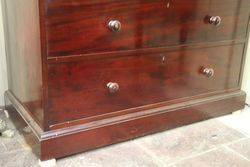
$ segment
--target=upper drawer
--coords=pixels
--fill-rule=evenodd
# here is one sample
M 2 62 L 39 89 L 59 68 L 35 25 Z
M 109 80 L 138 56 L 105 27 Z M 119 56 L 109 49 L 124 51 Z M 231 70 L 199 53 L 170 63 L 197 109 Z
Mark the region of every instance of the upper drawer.
M 210 16 L 220 16 L 222 20 L 220 25 L 218 26 L 208 26 L 208 41 L 217 41 L 235 39 L 246 38 L 249 18 L 250 6 L 250 0 L 211 0 L 209 15 Z
M 225 40 L 245 37 L 248 18 L 249 4 L 250 0 L 181 0 L 130 0 L 128 1 L 122 0 L 47 0 L 46 23 L 48 56 L 50 57 L 82 54 L 113 51 L 130 50 L 142 48 L 160 47 L 170 45 L 176 45 L 188 43 L 203 42 L 221 40 Z M 219 16 L 222 20 L 220 26 L 211 25 L 208 20 L 212 16 Z M 111 22 L 116 20 L 118 22 Z

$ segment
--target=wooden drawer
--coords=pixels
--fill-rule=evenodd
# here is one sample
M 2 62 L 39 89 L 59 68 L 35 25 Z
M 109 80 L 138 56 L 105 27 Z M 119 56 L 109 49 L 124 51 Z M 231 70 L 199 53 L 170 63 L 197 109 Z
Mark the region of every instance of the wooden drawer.
M 228 40 L 238 38 L 243 38 L 247 37 L 247 29 L 249 16 L 250 8 L 250 0 L 243 0 L 239 1 L 235 0 L 211 0 L 209 16 L 220 16 L 222 20 L 220 25 L 218 26 L 208 26 L 208 41 L 215 41 Z
M 121 57 L 117 57 L 102 59 L 95 59 L 65 62 L 64 63 L 50 64 L 48 70 L 49 74 L 48 79 L 48 103 L 49 121 L 50 125 L 67 121 L 105 114 L 122 110 L 176 99 L 208 93 L 226 90 L 234 88 L 238 88 L 240 69 L 242 59 L 243 45 L 237 45 L 233 46 L 228 46 L 212 47 L 177 51 L 142 54 L 134 54 Z M 119 84 L 119 90 L 112 94 L 106 85 L 111 82 Z M 203 68 L 212 68 L 214 71 L 214 76 L 209 78 L 202 72 Z
M 250 0 L 234 1 L 236 0 L 174 0 L 133 0 L 129 1 L 121 0 L 95 0 L 91 1 L 77 0 L 56 0 L 52 1 L 47 1 L 46 24 L 48 43 L 48 57 L 85 54 L 92 53 L 140 49 L 140 48 L 163 47 L 163 46 L 202 42 L 224 40 L 228 40 L 236 38 L 245 38 L 248 18 L 249 14 Z M 108 26 L 111 20 L 118 20 L 121 24 L 121 29 L 117 32 L 112 31 Z M 220 27 L 209 24 L 209 18 L 213 16 L 219 16 L 222 20 Z

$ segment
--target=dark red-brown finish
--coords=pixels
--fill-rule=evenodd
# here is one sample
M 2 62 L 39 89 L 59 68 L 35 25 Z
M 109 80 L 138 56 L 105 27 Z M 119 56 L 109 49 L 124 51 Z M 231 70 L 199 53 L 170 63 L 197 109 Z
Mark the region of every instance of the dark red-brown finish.
M 159 114 L 153 115 L 146 117 L 130 120 L 123 121 L 118 123 L 110 124 L 106 126 L 100 126 L 95 128 L 91 130 L 84 130 L 78 133 L 73 134 L 66 136 L 60 136 L 60 137 L 42 142 L 41 147 L 42 159 L 47 159 L 63 157 L 68 155 L 85 151 L 104 146 L 131 139 L 136 137 L 143 136 L 149 134 L 154 133 L 168 129 L 172 129 L 177 127 L 204 120 L 212 118 L 221 116 L 240 109 L 244 106 L 245 100 L 245 96 L 243 92 L 241 92 L 231 97 L 226 97 L 226 94 L 223 100 L 219 99 L 213 100 L 211 101 L 207 100 L 206 103 L 200 102 L 200 105 L 192 105 L 182 108 Z
M 29 1 L 3 0 L 5 22 L 9 84 L 9 90 L 5 92 L 7 105 L 11 104 L 28 124 L 41 143 L 40 158 L 44 160 L 63 157 L 69 155 L 160 131 L 227 114 L 240 109 L 244 108 L 246 94 L 240 90 L 247 45 L 249 25 L 250 0 L 37 0 Z M 112 20 L 119 20 L 122 28 L 116 27 L 117 32 L 111 31 L 107 24 Z
M 50 125 L 87 117 L 94 116 L 155 103 L 191 96 L 230 89 L 238 87 L 240 68 L 242 58 L 238 56 L 243 54 L 243 45 L 236 45 L 234 46 L 226 46 L 197 49 L 181 50 L 169 52 L 163 52 L 151 54 L 144 53 L 121 57 L 117 56 L 113 58 L 76 61 L 64 63 L 50 64 L 48 69 L 49 73 L 48 85 L 49 89 L 49 110 L 50 114 L 49 121 Z M 120 88 L 118 92 L 114 93 L 110 93 L 107 87 L 108 82 L 118 83 Z M 208 78 L 201 72 L 202 68 L 214 68 L 215 73 L 214 77 Z
M 130 50 L 143 48 L 160 47 L 171 45 L 185 44 L 192 42 L 194 43 L 208 41 L 226 40 L 245 37 L 246 33 L 246 27 L 248 20 L 248 12 L 250 7 L 249 0 L 243 0 L 239 1 L 231 0 L 222 1 L 214 0 L 150 0 L 132 0 L 128 1 L 120 0 L 96 0 L 92 1 L 74 0 L 47 1 L 48 6 L 46 13 L 46 23 L 48 42 L 48 57 L 74 55 L 101 52 L 107 52 L 121 50 Z M 120 20 L 122 27 L 119 32 L 110 31 L 107 24 L 111 20 Z M 208 24 L 208 18 L 213 15 L 221 17 L 222 21 L 221 25 L 217 27 Z

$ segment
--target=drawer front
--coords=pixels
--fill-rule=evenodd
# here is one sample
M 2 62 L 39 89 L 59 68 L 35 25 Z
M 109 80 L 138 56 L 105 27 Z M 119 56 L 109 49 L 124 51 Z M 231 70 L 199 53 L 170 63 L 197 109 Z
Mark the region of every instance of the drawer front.
M 186 0 L 132 0 L 128 1 L 122 0 L 94 0 L 90 1 L 84 0 L 51 0 L 47 1 L 46 22 L 46 26 L 48 42 L 48 56 L 53 57 L 71 55 L 87 54 L 91 53 L 130 50 L 143 48 L 160 47 L 190 43 L 224 40 L 246 37 L 246 27 L 248 18 L 249 4 L 250 0 Z M 220 26 L 215 26 L 209 21 L 212 16 L 219 16 L 222 20 Z
M 250 0 L 211 0 L 209 16 L 219 16 L 221 19 L 221 23 L 217 26 L 209 26 L 208 29 L 208 41 L 216 41 L 227 40 L 245 38 L 247 37 L 247 30 L 249 17 L 250 7 Z M 209 17 L 207 20 L 208 21 Z
M 47 107 L 49 111 L 50 115 L 49 121 L 50 125 L 67 121 L 94 116 L 105 114 L 122 110 L 176 99 L 235 88 L 238 88 L 238 84 L 243 50 L 243 45 L 209 47 L 208 48 L 187 50 L 144 54 L 136 54 L 119 57 L 115 57 L 103 59 L 95 59 L 67 62 L 49 65 L 48 92 L 49 99 Z M 209 77 L 214 70 L 214 75 Z

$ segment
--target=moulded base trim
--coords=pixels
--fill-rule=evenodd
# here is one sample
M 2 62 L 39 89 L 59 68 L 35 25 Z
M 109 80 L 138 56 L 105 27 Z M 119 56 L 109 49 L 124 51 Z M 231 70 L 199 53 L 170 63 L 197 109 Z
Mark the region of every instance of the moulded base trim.
M 101 147 L 128 140 L 138 137 L 178 127 L 200 121 L 225 115 L 244 108 L 246 96 L 245 92 L 239 90 L 233 92 L 212 96 L 210 96 L 185 102 L 178 104 L 173 104 L 174 107 L 168 106 L 156 109 L 151 109 L 147 111 L 142 111 L 138 113 L 134 113 L 131 115 L 125 115 L 117 117 L 108 118 L 104 120 L 98 120 L 88 123 L 44 132 L 32 118 L 27 114 L 29 113 L 10 91 L 6 92 L 6 94 L 13 106 L 27 123 L 31 128 L 38 138 L 40 142 L 40 159 L 44 161 L 45 160 L 64 157 L 70 155 Z

